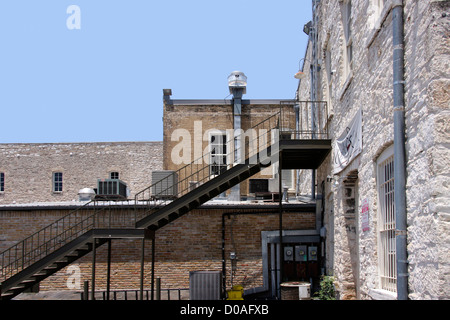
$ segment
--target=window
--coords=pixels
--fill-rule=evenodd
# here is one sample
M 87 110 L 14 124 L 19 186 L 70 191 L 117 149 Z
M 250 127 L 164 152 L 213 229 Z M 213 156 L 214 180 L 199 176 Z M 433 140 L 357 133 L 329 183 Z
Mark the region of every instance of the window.
M 53 175 L 53 192 L 62 192 L 63 190 L 63 173 L 61 172 L 54 172 Z
M 333 113 L 332 104 L 332 78 L 333 74 L 331 58 L 331 49 L 329 43 L 326 47 L 325 56 L 325 60 L 326 82 L 326 94 L 327 100 L 326 98 L 327 103 L 328 117 Z
M 345 48 L 344 55 L 344 82 L 350 76 L 352 68 L 353 53 L 352 46 L 352 27 L 351 29 L 352 21 L 352 7 L 351 0 L 344 1 L 342 14 L 344 29 Z
M 119 179 L 119 172 L 110 172 L 110 179 Z
M 378 221 L 377 225 L 378 229 L 379 266 L 380 288 L 392 292 L 396 292 L 396 252 L 395 229 L 395 213 L 394 190 L 394 159 L 393 146 L 391 146 L 380 155 L 377 162 L 377 166 L 378 208 Z
M 0 192 L 4 192 L 5 190 L 5 174 L 2 172 L 0 172 Z
M 227 168 L 227 137 L 225 133 L 215 131 L 215 132 L 210 134 L 210 151 L 211 149 L 210 158 L 210 175 L 218 175 L 224 172 Z

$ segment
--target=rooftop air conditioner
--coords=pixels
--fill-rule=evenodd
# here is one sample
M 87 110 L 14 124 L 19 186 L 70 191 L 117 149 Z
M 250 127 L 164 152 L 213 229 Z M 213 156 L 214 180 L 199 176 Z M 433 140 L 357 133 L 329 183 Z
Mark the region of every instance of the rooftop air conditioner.
M 98 179 L 97 188 L 97 196 L 96 198 L 108 200 L 123 199 L 127 199 L 127 184 L 122 181 L 118 179 Z
M 178 175 L 175 171 L 167 170 L 161 171 L 152 171 L 152 197 L 156 199 L 161 199 L 174 198 L 177 196 L 178 190 L 177 186 L 178 180 Z

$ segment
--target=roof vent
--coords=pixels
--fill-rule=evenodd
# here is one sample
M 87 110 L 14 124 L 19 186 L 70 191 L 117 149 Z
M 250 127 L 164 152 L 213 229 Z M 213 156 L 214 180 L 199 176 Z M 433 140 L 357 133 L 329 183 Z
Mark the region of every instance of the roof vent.
M 79 201 L 90 201 L 94 199 L 95 195 L 95 191 L 91 188 L 82 188 L 84 189 L 80 189 L 78 193 L 79 199 Z
M 243 72 L 237 71 L 233 71 L 228 77 L 228 84 L 230 92 L 231 93 L 232 93 L 232 89 L 242 88 L 244 94 L 246 93 L 247 79 L 247 78 Z

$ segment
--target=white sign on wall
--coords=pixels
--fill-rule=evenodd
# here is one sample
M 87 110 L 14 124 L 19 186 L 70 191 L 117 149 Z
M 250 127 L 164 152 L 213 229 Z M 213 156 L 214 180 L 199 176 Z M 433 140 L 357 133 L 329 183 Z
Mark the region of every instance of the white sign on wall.
M 334 174 L 337 174 L 343 170 L 357 155 L 361 153 L 362 149 L 362 113 L 360 108 L 350 123 L 345 129 L 341 135 L 336 139 L 335 145 L 333 149 L 334 159 Z
M 361 212 L 361 227 L 363 232 L 369 231 L 370 230 L 369 223 L 369 200 L 370 199 L 366 198 L 362 201 Z

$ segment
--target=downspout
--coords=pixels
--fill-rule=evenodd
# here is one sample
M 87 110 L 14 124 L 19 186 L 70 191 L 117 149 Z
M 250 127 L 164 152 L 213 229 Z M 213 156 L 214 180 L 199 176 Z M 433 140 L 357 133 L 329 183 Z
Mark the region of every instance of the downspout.
M 393 91 L 394 113 L 394 189 L 396 221 L 396 253 L 397 275 L 397 300 L 408 300 L 408 273 L 407 250 L 407 226 L 406 203 L 406 163 L 405 140 L 405 117 L 404 94 L 404 42 L 403 0 L 396 0 L 393 5 Z

